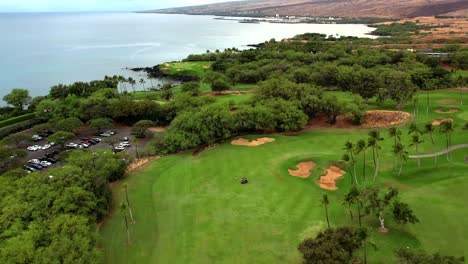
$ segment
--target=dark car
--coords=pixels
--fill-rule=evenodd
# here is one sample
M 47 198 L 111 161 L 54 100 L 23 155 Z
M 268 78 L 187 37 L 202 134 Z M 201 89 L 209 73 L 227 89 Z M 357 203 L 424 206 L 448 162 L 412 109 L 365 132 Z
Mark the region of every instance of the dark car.
M 41 170 L 45 168 L 38 164 L 30 164 L 29 166 L 37 170 Z
M 57 160 L 53 158 L 44 158 L 46 159 L 42 159 L 53 164 L 57 163 Z
M 25 170 L 32 172 L 36 171 L 36 169 L 34 169 L 34 168 L 30 166 L 25 165 L 23 166 Z

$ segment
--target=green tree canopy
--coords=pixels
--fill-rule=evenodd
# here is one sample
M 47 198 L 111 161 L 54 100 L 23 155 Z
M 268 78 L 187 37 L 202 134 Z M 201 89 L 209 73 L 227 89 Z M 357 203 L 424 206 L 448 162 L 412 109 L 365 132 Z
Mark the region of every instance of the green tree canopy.
M 30 104 L 31 100 L 31 96 L 29 95 L 29 91 L 25 89 L 13 89 L 11 92 L 3 97 L 3 101 L 4 101 L 8 104 L 13 106 L 19 110 L 23 110 L 26 106 Z

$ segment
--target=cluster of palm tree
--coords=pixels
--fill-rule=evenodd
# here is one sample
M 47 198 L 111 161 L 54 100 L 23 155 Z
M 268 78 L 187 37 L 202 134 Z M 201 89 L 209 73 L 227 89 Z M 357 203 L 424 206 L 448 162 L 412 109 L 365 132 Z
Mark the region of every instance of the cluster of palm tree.
M 127 85 L 128 84 L 129 84 L 134 94 L 135 92 L 136 87 L 137 83 L 137 80 L 133 79 L 132 77 L 126 78 L 123 76 L 118 75 L 120 76 L 113 76 L 112 79 L 115 79 L 118 83 L 118 89 L 120 93 L 128 92 Z M 144 92 L 145 90 L 146 92 L 146 86 L 144 85 L 148 82 L 143 78 L 139 78 L 138 82 L 141 86 Z M 149 75 L 150 84 L 151 82 L 151 87 L 150 89 L 154 88 L 152 80 L 152 79 Z
M 369 148 L 372 149 L 372 156 L 374 169 L 373 180 L 374 183 L 378 174 L 380 163 L 380 159 L 379 152 L 381 149 L 380 142 L 384 140 L 381 136 L 379 131 L 374 130 L 369 132 L 369 136 L 367 141 L 362 139 L 354 143 L 348 140 L 345 144 L 344 149 L 347 152 L 343 155 L 342 159 L 349 167 L 353 167 L 348 170 L 352 176 L 351 179 L 354 185 L 358 185 L 359 183 L 358 177 L 356 169 L 356 156 L 357 158 L 361 153 L 363 157 L 362 179 L 365 187 L 367 182 L 366 167 L 367 158 L 366 154 Z

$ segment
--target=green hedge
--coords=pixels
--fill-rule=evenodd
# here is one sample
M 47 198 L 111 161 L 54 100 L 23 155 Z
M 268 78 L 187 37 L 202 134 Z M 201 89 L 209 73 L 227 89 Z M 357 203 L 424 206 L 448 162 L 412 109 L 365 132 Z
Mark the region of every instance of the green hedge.
M 15 133 L 31 128 L 36 125 L 42 123 L 46 121 L 47 120 L 43 119 L 33 118 L 35 119 L 31 119 L 24 121 L 16 123 L 15 124 L 0 128 L 0 139 L 2 139 L 7 136 L 11 134 Z
M 35 114 L 34 113 L 30 113 L 28 114 L 27 114 L 15 117 L 2 121 L 0 121 L 0 128 L 6 127 L 14 124 L 28 120 L 34 119 L 35 118 Z

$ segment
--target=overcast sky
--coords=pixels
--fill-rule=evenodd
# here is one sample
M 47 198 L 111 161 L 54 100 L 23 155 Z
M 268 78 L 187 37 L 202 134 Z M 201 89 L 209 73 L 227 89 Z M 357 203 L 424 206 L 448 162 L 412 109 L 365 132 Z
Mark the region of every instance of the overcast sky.
M 183 6 L 204 4 L 221 2 L 225 2 L 228 0 L 0 0 L 0 12 L 52 12 L 75 11 L 132 11 L 154 9 L 179 6 Z

